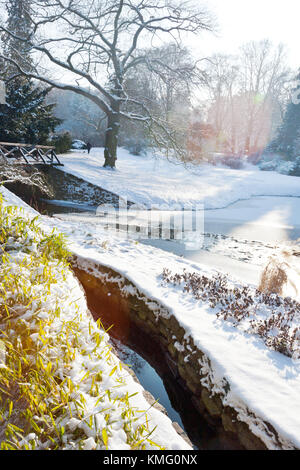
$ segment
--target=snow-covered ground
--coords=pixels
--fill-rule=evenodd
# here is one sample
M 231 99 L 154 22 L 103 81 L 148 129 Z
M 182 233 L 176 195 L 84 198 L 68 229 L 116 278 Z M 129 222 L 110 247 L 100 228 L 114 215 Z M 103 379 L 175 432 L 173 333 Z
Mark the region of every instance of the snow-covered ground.
M 199 349 L 205 352 L 210 359 L 213 371 L 212 379 L 216 392 L 223 390 L 223 376 L 229 381 L 231 389 L 226 398 L 227 403 L 238 410 L 241 418 L 247 422 L 252 430 L 266 442 L 270 449 L 274 444 L 271 438 L 264 434 L 262 419 L 272 424 L 279 433 L 282 439 L 293 443 L 296 447 L 300 447 L 300 422 L 298 410 L 300 409 L 300 363 L 267 348 L 262 340 L 217 319 L 213 310 L 207 305 L 196 301 L 188 295 L 183 295 L 181 289 L 170 289 L 161 285 L 161 271 L 167 267 L 174 272 L 180 272 L 184 269 L 212 276 L 212 270 L 162 251 L 127 240 L 121 241 L 110 237 L 106 239 L 95 233 L 88 234 L 89 230 L 81 228 L 76 224 L 67 228 L 57 223 L 56 226 L 74 240 L 72 251 L 82 258 L 86 268 L 92 267 L 94 263 L 110 267 L 133 282 L 142 294 L 166 307 L 179 321 L 184 328 L 187 336 L 191 335 Z M 252 421 L 247 414 L 247 409 L 256 413 L 256 418 Z
M 161 273 L 166 266 L 174 272 L 181 272 L 185 268 L 190 271 L 211 275 L 214 270 L 208 268 L 154 248 L 126 240 L 121 240 L 110 235 L 101 233 L 98 226 L 93 229 L 74 223 L 66 223 L 52 219 L 51 224 L 68 235 L 73 242 L 70 246 L 73 252 L 84 259 L 85 267 L 92 267 L 94 263 L 110 267 L 133 282 L 146 297 L 157 301 L 174 314 L 186 331 L 187 336 L 191 335 L 199 349 L 205 352 L 210 359 L 214 373 L 212 378 L 215 385 L 215 391 L 223 390 L 223 376 L 230 382 L 231 390 L 226 399 L 228 404 L 239 410 L 241 419 L 246 421 L 257 435 L 261 436 L 271 449 L 273 440 L 262 433 L 263 425 L 259 418 L 263 419 L 271 423 L 283 438 L 300 448 L 300 420 L 297 412 L 300 408 L 300 364 L 278 353 L 267 348 L 261 340 L 216 319 L 215 313 L 208 305 L 200 304 L 189 296 L 183 295 L 181 289 L 169 289 L 161 285 Z M 258 418 L 252 422 L 247 415 L 246 409 L 252 410 Z M 238 278 L 234 283 L 239 284 Z
M 163 158 L 149 156 L 134 156 L 124 149 L 119 147 L 118 152 L 117 168 L 113 170 L 103 169 L 103 148 L 93 148 L 90 155 L 77 151 L 59 156 L 63 164 L 62 170 L 121 196 L 134 203 L 145 204 L 148 208 L 165 205 L 170 209 L 184 206 L 194 208 L 198 205 L 204 204 L 205 209 L 212 209 L 223 208 L 239 200 L 257 196 L 293 196 L 300 197 L 300 182 L 299 178 L 279 174 L 275 172 L 264 172 L 251 165 L 246 170 L 234 170 L 222 167 L 214 167 L 207 165 L 190 165 L 186 167 L 181 164 L 171 162 Z
M 112 352 L 108 341 L 109 337 L 91 318 L 83 291 L 72 272 L 56 259 L 50 260 L 46 267 L 29 257 L 38 255 L 40 247 L 39 243 L 44 240 L 44 234 L 34 230 L 33 220 L 37 213 L 2 186 L 0 190 L 4 197 L 4 205 L 22 207 L 25 211 L 14 214 L 10 212 L 11 220 L 27 220 L 28 231 L 24 231 L 11 229 L 11 222 L 5 221 L 7 233 L 10 233 L 8 262 L 10 266 L 1 265 L 4 271 L 0 273 L 8 284 L 13 283 L 14 275 L 18 280 L 10 291 L 5 290 L 5 299 L 10 308 L 13 304 L 8 330 L 2 317 L 1 328 L 5 333 L 0 335 L 0 339 L 18 339 L 18 361 L 22 351 L 19 346 L 21 335 L 18 329 L 21 324 L 25 335 L 29 333 L 26 344 L 34 344 L 35 355 L 26 357 L 28 369 L 34 370 L 36 357 L 42 357 L 52 373 L 61 380 L 61 395 L 57 406 L 54 388 L 43 402 L 30 379 L 30 384 L 22 383 L 22 398 L 27 392 L 27 385 L 39 402 L 47 407 L 43 414 L 53 411 L 52 421 L 56 430 L 61 429 L 61 443 L 52 438 L 50 432 L 44 433 L 36 424 L 48 425 L 45 416 L 34 416 L 35 428 L 28 434 L 20 428 L 15 428 L 24 434 L 16 433 L 7 444 L 20 449 L 44 449 L 55 448 L 56 443 L 62 449 L 130 450 L 135 443 L 134 439 L 130 440 L 124 428 L 132 422 L 132 428 L 127 432 L 140 432 L 139 426 L 146 426 L 141 435 L 142 444 L 137 445 L 138 450 L 144 445 L 146 450 L 162 448 L 170 450 L 188 450 L 192 447 L 178 434 L 169 418 L 146 399 L 143 388 L 132 376 L 129 371 Z M 12 419 L 14 424 L 25 425 L 18 413 L 18 407 L 15 402 L 8 415 L 4 414 L 1 405 L 1 417 L 6 416 L 0 422 L 0 440 L 7 442 L 4 433 L 13 409 Z M 48 218 L 44 218 L 41 224 L 45 234 L 52 232 L 51 224 L 47 224 Z M 26 294 L 31 300 L 26 306 L 21 303 L 24 294 L 22 280 L 26 286 Z M 6 352 L 0 356 L 0 368 L 6 371 Z M 42 274 L 51 276 L 51 282 L 45 284 Z M 62 407 L 64 412 L 55 414 L 54 409 Z M 80 413 L 78 413 L 78 397 L 80 397 Z M 97 394 L 93 390 L 93 386 L 97 389 Z M 68 399 L 62 398 L 68 395 Z
M 300 178 L 284 176 L 274 172 L 263 172 L 250 164 L 246 170 L 234 170 L 206 165 L 188 167 L 172 163 L 163 158 L 147 156 L 135 157 L 120 147 L 118 153 L 117 170 L 102 169 L 103 149 L 93 149 L 90 157 L 85 153 L 74 153 L 61 156 L 65 166 L 61 169 L 111 191 L 134 202 L 164 209 L 157 216 L 167 218 L 169 213 L 165 209 L 194 207 L 204 203 L 203 224 L 198 231 L 197 248 L 192 250 L 183 243 L 166 240 L 143 240 L 146 243 L 202 264 L 215 267 L 225 273 L 229 273 L 243 281 L 258 285 L 261 271 L 260 267 L 266 264 L 269 256 L 280 250 L 289 242 L 294 243 L 300 236 Z M 59 218 L 92 226 L 96 224 L 105 226 L 107 220 L 103 217 L 96 217 L 91 214 L 78 214 L 58 214 Z M 120 216 L 120 224 L 136 224 L 140 227 L 146 226 L 149 212 L 143 211 L 136 217 Z M 151 218 L 156 214 L 152 211 Z
M 264 441 L 270 449 L 275 447 L 274 440 L 265 430 L 263 421 L 267 421 L 276 429 L 285 448 L 289 448 L 291 444 L 300 449 L 300 363 L 267 347 L 262 339 L 257 336 L 217 318 L 215 309 L 210 308 L 208 304 L 197 301 L 190 295 L 183 295 L 181 288 L 170 288 L 162 284 L 162 271 L 166 267 L 175 273 L 182 272 L 184 268 L 188 271 L 211 276 L 214 270 L 197 263 L 179 258 L 172 254 L 128 240 L 122 240 L 105 231 L 99 225 L 89 226 L 74 222 L 64 221 L 53 218 L 41 217 L 42 225 L 50 228 L 55 227 L 69 237 L 69 248 L 82 259 L 82 264 L 88 268 L 98 264 L 110 267 L 132 281 L 142 295 L 163 305 L 173 314 L 184 328 L 187 336 L 192 336 L 195 343 L 210 359 L 212 368 L 211 379 L 214 384 L 214 391 L 224 393 L 224 376 L 230 384 L 230 390 L 225 396 L 226 403 L 238 410 L 240 419 L 248 423 L 250 429 Z M 239 279 L 232 279 L 233 285 L 240 285 Z M 247 410 L 251 410 L 256 416 L 250 416 Z M 297 311 L 296 322 L 298 322 L 300 312 Z
M 205 303 L 197 301 L 189 295 L 183 295 L 181 288 L 172 288 L 162 285 L 162 271 L 166 267 L 175 273 L 184 270 L 212 276 L 216 268 L 224 271 L 224 251 L 231 252 L 234 263 L 252 260 L 256 266 L 252 266 L 251 282 L 257 284 L 262 265 L 270 254 L 274 254 L 274 248 L 282 250 L 281 244 L 269 243 L 270 240 L 283 242 L 296 239 L 299 228 L 300 179 L 271 172 L 263 172 L 251 166 L 243 170 L 235 170 L 205 166 L 187 168 L 164 160 L 151 157 L 135 157 L 120 148 L 116 171 L 103 169 L 103 149 L 93 149 L 90 156 L 77 152 L 61 156 L 64 166 L 62 170 L 139 204 L 165 209 L 194 208 L 199 204 L 205 204 L 205 230 L 216 234 L 207 257 L 195 253 L 187 260 L 165 251 L 126 238 L 120 238 L 90 218 L 84 219 L 75 215 L 58 218 L 41 217 L 42 224 L 49 228 L 56 228 L 68 236 L 69 248 L 82 259 L 82 263 L 88 268 L 98 264 L 110 267 L 131 281 L 145 297 L 155 300 L 168 309 L 185 329 L 187 336 L 192 336 L 196 345 L 208 355 L 212 365 L 211 381 L 215 384 L 215 392 L 223 391 L 223 376 L 230 382 L 230 392 L 226 394 L 226 403 L 239 411 L 239 416 L 271 449 L 275 445 L 272 437 L 265 432 L 263 420 L 272 424 L 279 434 L 284 447 L 288 448 L 292 444 L 300 449 L 300 363 L 267 347 L 261 338 L 216 318 L 216 312 Z M 228 270 L 233 285 L 239 286 L 242 278 L 249 281 L 249 273 L 242 273 L 245 263 Z M 254 411 L 256 417 L 250 417 L 246 410 Z M 296 313 L 296 325 L 299 320 L 300 311 Z

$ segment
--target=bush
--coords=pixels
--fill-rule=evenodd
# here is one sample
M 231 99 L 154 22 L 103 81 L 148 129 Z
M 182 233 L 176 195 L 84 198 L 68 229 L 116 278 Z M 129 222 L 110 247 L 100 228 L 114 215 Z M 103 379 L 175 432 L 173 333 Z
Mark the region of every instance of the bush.
M 300 156 L 299 156 L 295 159 L 294 166 L 294 167 L 291 173 L 290 174 L 290 175 L 295 176 L 296 176 L 300 177 Z
M 128 150 L 131 154 L 137 156 L 141 156 L 146 155 L 148 146 L 147 142 L 144 138 L 140 137 L 130 137 L 132 138 L 127 138 L 125 141 L 124 148 Z
M 296 163 L 297 162 L 287 161 L 280 161 L 278 164 L 276 171 L 280 173 L 281 174 L 287 175 L 291 175 L 295 169 Z
M 72 141 L 72 147 L 71 147 L 72 149 L 81 150 L 86 150 L 87 148 L 87 144 L 81 140 L 76 140 Z
M 244 166 L 244 161 L 242 157 L 228 156 L 224 156 L 221 163 L 233 169 L 242 169 Z
M 65 153 L 71 149 L 72 144 L 72 140 L 71 135 L 67 132 L 59 135 L 55 135 L 52 139 L 52 143 L 55 147 L 55 151 L 59 154 L 61 153 Z
M 268 347 L 289 357 L 300 358 L 300 345 L 298 340 L 300 331 L 297 315 L 300 305 L 298 301 L 290 297 L 279 297 L 289 276 L 285 273 L 286 263 L 279 266 L 275 261 L 275 270 L 273 261 L 263 275 L 263 279 L 259 290 L 248 286 L 233 286 L 226 276 L 220 274 L 209 277 L 194 272 L 172 273 L 169 269 L 164 268 L 162 275 L 164 285 L 180 286 L 185 294 L 193 296 L 196 300 L 207 304 L 214 310 L 218 305 L 220 310 L 216 313 L 216 317 L 230 322 L 231 326 L 238 327 L 241 323 L 243 331 L 260 336 Z M 260 289 L 267 290 L 261 293 Z
M 260 170 L 265 171 L 276 171 L 278 166 L 279 162 L 274 160 L 275 161 L 264 161 L 260 162 L 259 166 Z
M 285 160 L 279 155 L 269 154 L 271 155 L 265 154 L 262 160 L 259 164 L 259 168 L 263 171 L 275 171 L 281 174 L 292 176 L 300 176 L 300 156 L 293 161 L 289 160 Z
M 237 169 L 235 170 L 242 169 L 244 166 L 244 157 L 240 155 L 233 155 L 215 154 L 212 160 L 209 160 L 215 165 L 224 165 L 232 169 Z

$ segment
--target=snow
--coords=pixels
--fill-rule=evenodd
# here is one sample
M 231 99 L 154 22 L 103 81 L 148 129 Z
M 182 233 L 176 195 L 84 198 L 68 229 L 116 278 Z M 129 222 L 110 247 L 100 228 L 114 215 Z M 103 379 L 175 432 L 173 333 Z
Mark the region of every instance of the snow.
M 300 181 L 298 177 L 285 176 L 274 172 L 264 172 L 251 165 L 241 170 L 235 170 L 207 165 L 191 165 L 185 166 L 151 154 L 144 156 L 134 156 L 124 149 L 119 147 L 118 152 L 117 168 L 113 170 L 103 168 L 103 148 L 93 148 L 90 155 L 74 152 L 59 156 L 64 166 L 61 170 L 83 179 L 95 185 L 112 192 L 134 203 L 143 204 L 147 207 L 168 206 L 169 210 L 178 207 L 194 208 L 203 203 L 206 209 L 212 209 L 223 208 L 239 200 L 257 196 L 300 196 Z
M 300 198 L 286 197 L 267 197 L 261 196 L 237 202 L 224 209 L 215 209 L 197 213 L 198 224 L 197 232 L 187 232 L 187 226 L 191 228 L 192 213 L 185 210 L 185 231 L 183 240 L 168 240 L 168 236 L 158 239 L 156 228 L 159 220 L 164 223 L 164 227 L 168 229 L 170 222 L 179 227 L 182 220 L 182 213 L 174 211 L 136 211 L 131 209 L 127 211 L 119 210 L 117 221 L 115 210 L 106 216 L 98 210 L 95 216 L 95 208 L 90 208 L 92 212 L 76 213 L 63 213 L 54 215 L 61 220 L 80 223 L 91 227 L 99 225 L 111 232 L 115 227 L 117 223 L 121 230 L 116 232 L 120 238 L 128 237 L 186 258 L 202 265 L 213 266 L 224 273 L 229 273 L 240 280 L 259 285 L 261 271 L 258 266 L 264 266 L 268 263 L 269 257 L 281 252 L 289 246 L 295 245 L 295 240 L 300 237 Z M 149 223 L 153 229 L 149 240 L 148 236 Z M 71 205 L 67 202 L 57 201 L 60 206 Z M 183 236 L 180 229 L 178 235 Z
M 66 412 L 62 418 L 57 418 L 56 425 L 65 429 L 63 449 L 78 449 L 71 432 L 79 429 L 83 431 L 86 437 L 81 443 L 83 449 L 130 450 L 126 434 L 123 429 L 127 420 L 122 414 L 129 405 L 135 419 L 132 423 L 133 433 L 147 418 L 149 425 L 148 431 L 153 431 L 150 441 L 145 440 L 145 449 L 158 449 L 151 441 L 164 448 L 171 450 L 187 450 L 192 448 L 177 433 L 170 419 L 144 399 L 142 386 L 136 382 L 128 370 L 121 365 L 119 359 L 109 350 L 108 335 L 91 319 L 82 289 L 70 270 L 63 271 L 59 261 L 53 260 L 47 266 L 51 266 L 53 277 L 47 293 L 43 283 L 39 280 L 44 268 L 40 265 L 34 267 L 29 254 L 37 250 L 37 245 L 33 241 L 33 233 L 30 223 L 27 234 L 10 237 L 7 243 L 10 247 L 9 266 L 9 273 L 26 280 L 27 292 L 33 300 L 26 308 L 17 302 L 19 285 L 11 292 L 7 292 L 8 298 L 15 299 L 14 312 L 21 311 L 17 318 L 32 331 L 31 340 L 38 345 L 41 341 L 41 327 L 47 338 L 53 338 L 48 350 L 43 341 L 43 359 L 49 357 L 57 369 L 56 373 L 60 375 L 64 384 L 68 378 L 72 381 L 74 392 L 70 393 L 69 407 L 70 417 Z M 25 209 L 19 216 L 27 218 L 29 223 L 37 213 L 2 186 L 1 191 L 5 199 L 5 205 L 16 205 Z M 49 441 L 41 442 L 36 434 L 31 433 L 19 440 L 19 445 L 30 445 L 33 440 L 37 449 L 48 448 Z M 98 395 L 90 394 L 92 380 L 101 370 L 101 401 Z M 85 419 L 79 420 L 73 417 L 76 413 L 76 401 L 79 395 L 84 398 L 83 414 Z M 107 430 L 107 444 L 99 442 L 99 429 Z M 65 334 L 71 361 L 64 363 Z M 44 219 L 40 225 L 47 233 L 51 233 L 52 229 Z M 51 317 L 54 306 L 59 306 L 60 314 Z M 74 330 L 76 334 L 76 340 L 81 347 L 73 346 Z M 77 324 L 69 337 L 68 328 Z M 46 401 L 49 407 L 53 406 L 49 396 Z M 12 328 L 6 333 L 16 335 Z M 46 323 L 40 326 L 39 321 L 44 319 Z M 38 243 L 42 238 L 34 238 Z M 95 425 L 90 426 L 90 418 Z M 1 361 L 6 360 L 2 353 Z M 26 252 L 22 250 L 26 244 Z M 105 419 L 109 415 L 109 422 Z
M 74 140 L 72 143 L 72 149 L 82 150 L 80 149 L 86 149 L 86 143 L 84 141 L 80 140 Z
M 296 447 L 300 448 L 300 421 L 297 411 L 300 406 L 300 364 L 266 347 L 261 339 L 240 331 L 230 325 L 217 320 L 215 314 L 208 306 L 200 305 L 189 296 L 183 295 L 181 289 L 172 289 L 161 286 L 161 275 L 163 268 L 167 267 L 174 272 L 181 272 L 184 268 L 204 274 L 211 275 L 213 271 L 154 248 L 135 244 L 128 241 L 115 243 L 111 238 L 105 251 L 95 244 L 91 247 L 80 244 L 73 245 L 71 250 L 81 257 L 80 267 L 93 268 L 94 263 L 110 267 L 131 281 L 143 296 L 161 305 L 174 315 L 186 331 L 186 336 L 192 336 L 195 343 L 210 359 L 213 372 L 212 380 L 215 385 L 215 392 L 223 390 L 223 377 L 227 378 L 231 388 L 225 402 L 239 411 L 240 418 L 248 423 L 253 428 L 255 434 L 260 435 L 259 427 L 263 425 L 260 419 L 271 423 L 283 439 L 292 442 Z M 264 433 L 262 437 L 270 449 L 274 447 L 274 442 Z M 247 409 L 255 413 L 258 418 L 258 425 L 253 422 L 247 413 Z
M 211 276 L 215 270 L 157 249 L 128 240 L 122 240 L 103 230 L 100 226 L 91 224 L 87 226 L 79 223 L 41 217 L 42 225 L 56 228 L 67 235 L 69 239 L 69 249 L 79 257 L 80 266 L 85 269 L 92 269 L 100 265 L 110 267 L 135 285 L 138 294 L 149 301 L 149 306 L 155 309 L 158 303 L 166 311 L 175 316 L 186 332 L 186 337 L 191 336 L 199 349 L 205 353 L 211 362 L 210 378 L 214 386 L 214 392 L 224 392 L 224 376 L 230 385 L 230 391 L 225 394 L 224 402 L 238 411 L 240 420 L 245 421 L 253 432 L 263 440 L 269 449 L 276 448 L 275 439 L 265 430 L 264 421 L 270 423 L 278 433 L 283 448 L 300 447 L 300 421 L 298 411 L 300 407 L 300 363 L 266 347 L 262 339 L 236 328 L 229 323 L 217 319 L 215 311 L 206 304 L 197 302 L 191 295 L 183 295 L 181 287 L 173 288 L 162 285 L 161 278 L 162 271 L 166 267 L 174 273 L 185 270 Z M 217 177 L 211 176 L 211 186 L 209 181 L 210 167 L 202 170 L 204 189 L 184 194 L 180 187 L 175 198 L 184 197 L 188 203 L 199 201 L 199 194 L 206 194 L 206 203 L 224 205 L 224 200 L 233 202 L 235 197 L 256 192 L 294 196 L 299 196 L 299 179 L 283 176 L 274 173 L 270 179 L 266 178 L 271 173 L 263 173 L 256 170 L 222 170 L 223 178 L 226 171 L 226 186 L 228 190 L 225 198 L 213 199 L 221 188 L 221 174 L 217 168 Z M 125 178 L 122 174 L 128 162 L 129 156 L 122 152 L 119 164 L 120 170 L 110 171 L 102 170 L 96 153 L 87 162 L 86 168 L 79 158 L 77 163 L 74 155 L 64 157 L 65 169 L 94 183 L 112 190 L 119 183 L 118 193 L 132 200 L 136 196 L 136 202 L 168 201 L 174 203 L 179 200 L 172 197 L 171 186 L 179 175 L 176 171 L 176 166 L 172 167 L 176 176 L 167 176 L 166 164 L 160 164 L 165 167 L 164 182 L 152 173 L 153 179 L 150 190 L 141 190 L 143 176 L 137 182 L 133 178 L 131 187 L 125 195 Z M 202 179 L 199 174 L 191 173 L 181 168 L 178 172 L 185 173 L 184 181 L 188 186 L 188 174 L 192 181 Z M 145 178 L 148 182 L 152 179 L 144 166 Z M 231 278 L 232 283 L 239 286 L 240 280 Z M 153 166 L 155 162 L 147 157 L 146 162 Z M 163 185 L 169 185 L 164 193 Z M 99 275 L 96 268 L 94 274 Z M 255 416 L 248 413 L 249 409 Z M 243 180 L 245 184 L 239 187 Z

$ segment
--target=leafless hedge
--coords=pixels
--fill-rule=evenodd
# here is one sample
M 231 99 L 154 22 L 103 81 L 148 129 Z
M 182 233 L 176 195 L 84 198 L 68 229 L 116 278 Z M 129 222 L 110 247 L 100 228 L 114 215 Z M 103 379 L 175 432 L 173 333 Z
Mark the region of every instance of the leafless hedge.
M 289 357 L 300 358 L 300 331 L 299 327 L 300 303 L 288 297 L 284 298 L 276 294 L 268 294 L 247 286 L 230 286 L 228 279 L 222 275 L 216 275 L 210 278 L 206 276 L 187 272 L 172 274 L 170 270 L 164 268 L 162 276 L 164 284 L 171 284 L 175 286 L 182 286 L 184 292 L 193 296 L 196 300 L 207 303 L 216 313 L 217 318 L 230 322 L 235 327 L 240 327 L 246 332 L 256 334 L 262 338 L 267 346 Z M 201 312 L 199 309 L 199 321 Z

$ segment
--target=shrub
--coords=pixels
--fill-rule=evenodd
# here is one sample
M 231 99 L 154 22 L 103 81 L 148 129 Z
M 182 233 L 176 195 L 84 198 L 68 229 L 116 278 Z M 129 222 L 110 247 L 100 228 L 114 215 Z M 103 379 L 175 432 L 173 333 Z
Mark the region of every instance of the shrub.
M 52 143 L 55 147 L 55 151 L 59 154 L 61 153 L 65 153 L 71 149 L 72 144 L 72 140 L 71 135 L 67 132 L 63 133 L 65 134 L 55 135 L 52 139 Z
M 244 161 L 242 157 L 238 156 L 239 157 L 231 156 L 224 156 L 221 163 L 233 169 L 242 169 L 244 166 Z
M 282 159 L 284 158 L 279 155 L 268 155 L 267 153 L 259 164 L 259 168 L 263 171 L 275 171 L 281 174 L 292 176 L 300 176 L 300 156 L 295 159 L 294 161 Z
M 137 156 L 141 156 L 146 155 L 148 146 L 147 142 L 144 138 L 140 137 L 130 137 L 125 140 L 124 148 L 128 150 L 131 154 Z
M 264 171 L 276 171 L 278 166 L 279 162 L 282 161 L 282 157 L 280 155 L 271 153 L 266 153 L 262 155 L 262 158 L 258 165 L 261 170 Z
M 299 156 L 295 159 L 294 166 L 294 167 L 290 174 L 290 175 L 295 176 L 296 176 L 300 177 L 300 156 Z
M 209 161 L 213 163 L 213 165 L 224 165 L 232 169 L 242 169 L 244 166 L 245 161 L 243 156 L 239 155 L 233 155 L 215 154 L 212 160 Z
M 280 161 L 277 166 L 276 171 L 280 173 L 281 174 L 287 175 L 291 175 L 294 171 L 295 169 L 296 163 L 291 161 Z
M 185 294 L 190 294 L 198 301 L 202 301 L 213 309 L 218 308 L 217 317 L 230 322 L 237 328 L 241 325 L 242 331 L 255 334 L 261 337 L 268 347 L 289 357 L 300 358 L 300 330 L 298 316 L 300 306 L 299 302 L 288 297 L 283 298 L 276 293 L 262 292 L 249 286 L 237 286 L 231 285 L 227 277 L 220 274 L 211 278 L 194 272 L 190 273 L 184 270 L 183 273 L 173 273 L 165 267 L 162 274 L 162 278 L 165 285 L 181 286 Z M 281 267 L 271 274 L 270 279 L 273 285 L 272 291 L 279 292 L 288 278 Z M 267 283 L 262 283 L 260 288 L 265 288 Z M 270 273 L 266 272 L 265 277 L 269 278 Z

